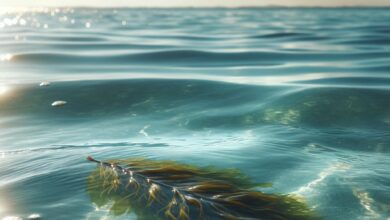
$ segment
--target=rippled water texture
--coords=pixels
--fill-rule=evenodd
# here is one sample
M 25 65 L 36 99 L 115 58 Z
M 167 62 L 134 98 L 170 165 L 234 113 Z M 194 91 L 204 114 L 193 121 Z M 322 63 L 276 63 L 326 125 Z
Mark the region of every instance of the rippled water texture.
M 128 219 L 129 216 L 112 217 L 105 208 L 97 209 L 86 194 L 86 178 L 96 168 L 84 159 L 88 154 L 103 160 L 142 157 L 154 160 L 171 160 L 198 166 L 210 165 L 222 168 L 237 168 L 257 182 L 274 184 L 265 192 L 299 195 L 326 220 L 389 219 L 390 213 L 390 9 L 83 9 L 79 8 L 4 12 L 0 16 L 0 218 L 7 216 L 27 216 L 36 212 L 46 219 Z

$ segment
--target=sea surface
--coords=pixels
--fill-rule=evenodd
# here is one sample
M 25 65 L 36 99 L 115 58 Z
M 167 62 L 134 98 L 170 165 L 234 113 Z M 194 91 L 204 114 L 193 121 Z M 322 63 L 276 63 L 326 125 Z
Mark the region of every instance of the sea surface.
M 156 160 L 169 160 L 199 166 L 215 166 L 223 168 L 237 168 L 257 182 L 274 184 L 265 192 L 299 195 L 326 220 L 389 220 L 390 214 L 390 8 L 329 8 L 147 9 L 43 8 L 34 10 L 3 10 L 0 14 L 0 218 L 16 216 L 26 219 L 30 214 L 37 213 L 45 220 L 91 219 L 136 219 L 134 215 L 113 217 L 107 210 L 95 207 L 86 192 L 86 178 L 96 167 L 85 159 L 89 154 L 101 160 L 140 157 Z M 54 101 L 66 101 L 65 105 L 58 107 L 51 106 Z M 50 81 L 50 85 L 39 85 Z

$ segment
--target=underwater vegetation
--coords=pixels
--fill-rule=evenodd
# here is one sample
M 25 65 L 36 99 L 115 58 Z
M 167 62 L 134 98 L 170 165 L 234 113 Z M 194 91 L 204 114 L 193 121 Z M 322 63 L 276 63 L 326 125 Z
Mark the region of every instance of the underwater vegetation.
M 190 121 L 189 127 L 194 128 L 200 127 L 204 128 L 223 127 L 233 128 L 247 126 L 251 126 L 271 124 L 275 124 L 293 126 L 302 126 L 318 128 L 337 127 L 347 127 L 362 128 L 371 127 L 375 128 L 382 127 L 387 128 L 389 123 L 389 118 L 390 106 L 388 101 L 389 91 L 378 91 L 366 89 L 337 88 L 329 89 L 315 88 L 315 89 L 301 91 L 277 98 L 253 110 L 240 112 L 240 114 L 233 113 L 233 114 L 207 116 L 203 118 Z
M 279 220 L 306 220 L 319 218 L 306 204 L 299 199 L 288 195 L 267 194 L 254 189 L 261 187 L 268 187 L 270 184 L 258 184 L 253 182 L 246 176 L 237 170 L 233 169 L 227 169 L 223 170 L 212 167 L 205 167 L 201 168 L 169 161 L 156 161 L 141 159 L 111 160 L 103 163 L 88 156 L 89 161 L 95 162 L 99 165 L 89 176 L 87 182 L 87 191 L 93 203 L 98 207 L 109 206 L 110 214 L 115 215 L 136 214 L 138 219 L 256 219 Z

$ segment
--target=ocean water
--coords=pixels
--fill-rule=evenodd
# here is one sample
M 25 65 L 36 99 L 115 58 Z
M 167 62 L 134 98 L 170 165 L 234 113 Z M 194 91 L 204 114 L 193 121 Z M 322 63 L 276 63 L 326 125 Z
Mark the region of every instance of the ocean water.
M 170 160 L 200 166 L 212 165 L 223 168 L 237 168 L 258 182 L 274 183 L 266 192 L 299 195 L 326 220 L 387 220 L 390 215 L 390 9 L 368 8 L 336 9 L 285 9 L 281 8 L 255 9 L 133 9 L 53 8 L 22 11 L 2 11 L 0 15 L 0 218 L 15 216 L 24 218 L 36 212 L 44 219 L 135 219 L 135 216 L 111 216 L 107 210 L 96 208 L 86 193 L 86 178 L 96 167 L 85 160 L 88 154 L 102 160 L 135 157 L 143 157 L 155 160 Z M 51 107 L 52 102 L 60 100 L 67 101 L 63 107 Z M 50 86 L 38 86 L 47 81 Z

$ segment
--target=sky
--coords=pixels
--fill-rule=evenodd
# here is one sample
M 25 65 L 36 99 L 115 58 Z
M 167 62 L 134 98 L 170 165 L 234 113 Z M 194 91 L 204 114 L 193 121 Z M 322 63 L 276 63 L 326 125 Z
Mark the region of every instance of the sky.
M 0 7 L 40 7 L 51 6 L 55 7 L 64 6 L 78 6 L 101 7 L 176 7 L 212 7 L 217 6 L 228 7 L 251 6 L 267 6 L 271 5 L 290 6 L 390 6 L 390 0 L 61 0 L 0 0 Z

